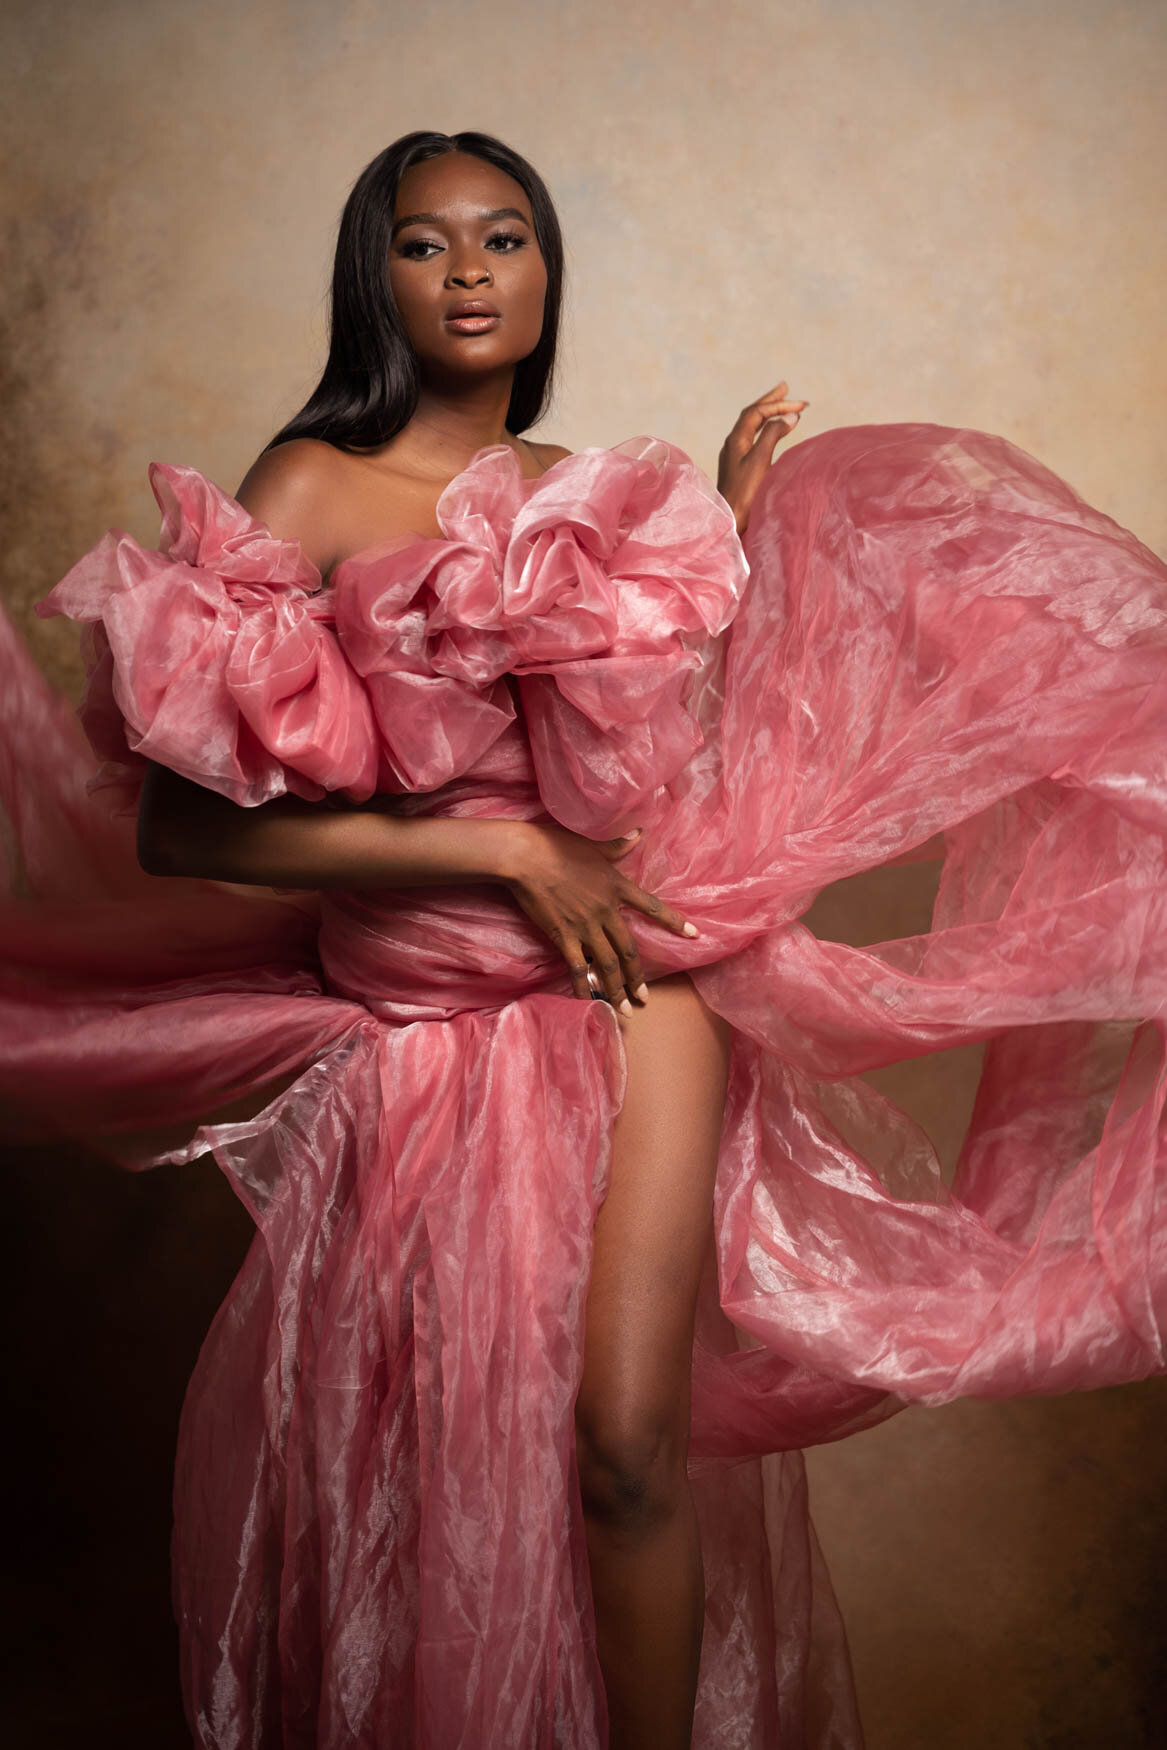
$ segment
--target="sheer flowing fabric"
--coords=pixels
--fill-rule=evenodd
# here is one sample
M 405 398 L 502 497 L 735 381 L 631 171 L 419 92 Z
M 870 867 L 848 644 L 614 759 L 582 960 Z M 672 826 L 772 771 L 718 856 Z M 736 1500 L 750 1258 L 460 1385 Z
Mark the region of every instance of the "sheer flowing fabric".
M 573 1418 L 594 1217 L 604 1195 L 625 1064 L 614 1012 L 571 999 L 560 959 L 499 887 L 282 895 L 143 876 L 132 855 L 134 792 L 148 756 L 250 807 L 281 793 L 430 814 L 550 818 L 595 837 L 645 827 L 624 867 L 699 925 L 689 942 L 628 914 L 652 976 L 683 968 L 733 1029 L 732 1066 L 695 1352 L 691 1462 L 709 1582 L 696 1746 L 860 1746 L 842 1631 L 809 1524 L 799 1448 L 859 1430 L 908 1402 L 1066 1390 L 1138 1378 L 1162 1368 L 1167 1266 L 1162 1118 L 1167 987 L 1167 571 L 1150 551 L 1008 442 L 973 432 L 910 424 L 833 430 L 784 454 L 753 506 L 745 562 L 728 509 L 679 450 L 650 437 L 569 457 L 528 481 L 505 446 L 481 451 L 440 500 L 441 540 L 407 536 L 346 560 L 328 580 L 191 469 L 154 469 L 164 528 L 158 553 L 115 533 L 78 564 L 43 607 L 83 621 L 92 678 L 82 717 L 101 768 L 9 632 L 0 720 L 0 776 L 11 825 L 12 899 L 1 908 L 3 1094 L 13 1134 L 59 1130 L 63 1088 L 76 1126 L 141 1165 L 124 1136 L 292 1080 L 253 1120 L 205 1126 L 168 1160 L 209 1148 L 256 1221 L 256 1240 L 204 1346 L 185 1406 L 176 1477 L 174 1581 L 190 1727 L 206 1750 L 597 1749 L 607 1741 L 574 1460 Z M 821 887 L 936 841 L 945 859 L 930 933 L 859 949 L 817 940 L 799 919 Z M 923 1131 L 859 1077 L 872 1067 L 978 1039 L 988 1042 L 980 1091 L 951 1188 Z

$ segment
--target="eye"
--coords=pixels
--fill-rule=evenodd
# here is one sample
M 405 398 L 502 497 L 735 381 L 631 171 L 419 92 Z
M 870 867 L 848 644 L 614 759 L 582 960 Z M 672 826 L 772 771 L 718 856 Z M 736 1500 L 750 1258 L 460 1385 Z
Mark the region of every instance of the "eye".
M 440 246 L 432 241 L 423 239 L 411 239 L 400 246 L 399 251 L 400 255 L 408 259 L 429 259 L 429 252 L 437 250 Z
M 510 232 L 494 233 L 487 241 L 486 247 L 499 246 L 497 252 L 508 253 L 527 245 L 528 239 L 521 234 Z

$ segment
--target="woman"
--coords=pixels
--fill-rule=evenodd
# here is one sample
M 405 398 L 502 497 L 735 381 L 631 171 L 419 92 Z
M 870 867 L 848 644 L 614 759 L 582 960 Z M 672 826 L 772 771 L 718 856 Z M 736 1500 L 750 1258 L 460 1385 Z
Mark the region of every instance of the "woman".
M 810 1543 L 796 1459 L 758 1458 L 866 1425 L 902 1401 L 1102 1383 L 1162 1366 L 1156 1123 L 1163 1095 L 1162 807 L 1146 780 L 1163 706 L 1164 574 L 1154 557 L 1002 441 L 919 426 L 826 433 L 768 473 L 775 445 L 806 406 L 780 386 L 744 412 L 722 451 L 718 499 L 679 453 L 650 438 L 576 455 L 522 438 L 541 410 L 553 359 L 562 255 L 550 199 L 530 166 L 487 136 L 417 134 L 368 167 L 345 208 L 334 276 L 332 350 L 320 387 L 228 501 L 189 470 L 158 470 L 162 555 L 112 536 L 56 589 L 49 606 L 91 623 L 89 735 L 128 780 L 150 758 L 137 824 L 141 864 L 175 893 L 135 904 L 137 994 L 156 1059 L 109 1092 L 89 1011 L 87 1082 L 106 1128 L 243 1101 L 204 1133 L 261 1231 L 201 1355 L 183 1420 L 176 1495 L 175 1580 L 189 1718 L 200 1745 L 655 1745 L 859 1742 L 839 1634 Z M 946 862 L 933 935 L 865 953 L 819 943 L 794 921 L 824 882 L 923 848 L 941 830 Z M 978 1037 L 993 1040 L 955 1197 L 941 1185 L 928 1141 L 851 1076 L 873 1064 Z M 21 1069 L 25 1105 L 40 1060 L 26 997 Z M 123 942 L 113 1056 L 128 1050 Z M 198 965 L 174 962 L 177 915 Z M 286 890 L 319 892 L 319 916 Z
M 491 883 L 506 888 L 564 957 L 575 996 L 590 999 L 589 978 L 621 1015 L 628 1078 L 613 1137 L 608 1195 L 598 1217 L 585 1324 L 585 1364 L 576 1405 L 579 1473 L 601 1663 L 616 1744 L 689 1744 L 704 1607 L 700 1547 L 686 1476 L 689 1368 L 697 1287 L 709 1224 L 728 1056 L 727 1027 L 707 1010 L 684 972 L 660 978 L 651 1002 L 646 969 L 620 907 L 633 907 L 666 930 L 696 935 L 671 906 L 644 891 L 619 868 L 633 837 L 600 844 L 550 825 L 518 821 L 322 816 L 313 804 L 256 816 L 155 765 L 140 825 L 144 865 L 152 871 L 304 888 Z M 479 450 L 505 445 L 525 479 L 539 476 L 568 451 L 524 441 L 507 426 L 528 427 L 543 398 L 554 354 L 562 257 L 553 210 L 539 180 L 507 151 L 473 136 L 468 151 L 422 137 L 392 147 L 365 172 L 346 213 L 334 282 L 336 324 L 329 369 L 314 399 L 250 470 L 237 501 L 279 538 L 296 541 L 321 575 L 412 532 L 438 540 L 437 499 Z M 743 528 L 763 458 L 806 403 L 786 400 L 784 383 L 743 415 L 727 451 L 721 485 Z M 371 401 L 387 365 L 409 368 L 416 359 L 416 407 L 399 431 L 393 405 L 336 409 L 340 394 Z M 388 336 L 361 327 L 369 317 L 356 301 L 357 279 L 388 258 L 387 291 L 373 308 Z

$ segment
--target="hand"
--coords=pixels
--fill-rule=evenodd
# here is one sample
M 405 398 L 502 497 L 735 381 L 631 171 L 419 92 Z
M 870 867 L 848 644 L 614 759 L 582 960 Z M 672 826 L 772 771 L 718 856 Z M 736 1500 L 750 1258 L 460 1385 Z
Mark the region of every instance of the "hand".
M 776 444 L 794 429 L 801 412 L 810 404 L 805 400 L 787 399 L 788 385 L 785 381 L 742 410 L 719 454 L 718 489 L 733 510 L 739 535 L 744 533 L 753 499 L 771 465 Z
M 614 865 L 639 841 L 639 829 L 621 838 L 598 843 L 557 826 L 523 823 L 526 829 L 519 852 L 502 878 L 523 910 L 559 949 L 568 964 L 575 996 L 590 1000 L 589 962 L 604 997 L 624 1014 L 633 1014 L 629 994 L 644 1003 L 649 995 L 636 945 L 618 908 L 629 905 L 678 935 L 696 936 L 699 932 L 666 903 L 643 890 Z

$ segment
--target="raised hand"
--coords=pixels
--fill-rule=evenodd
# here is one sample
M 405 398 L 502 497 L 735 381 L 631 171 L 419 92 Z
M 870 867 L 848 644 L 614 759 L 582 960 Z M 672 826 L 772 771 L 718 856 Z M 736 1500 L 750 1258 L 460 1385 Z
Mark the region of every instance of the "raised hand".
M 531 823 L 523 836 L 522 849 L 503 877 L 518 904 L 565 956 L 576 997 L 603 996 L 625 1015 L 633 1013 L 629 995 L 644 1003 L 649 995 L 635 942 L 621 914 L 621 906 L 634 908 L 677 935 L 697 936 L 698 931 L 665 902 L 646 892 L 615 866 L 637 841 L 639 831 L 605 842 L 593 841 L 559 827 Z M 589 982 L 590 969 L 598 989 Z
M 806 400 L 788 398 L 788 383 L 783 381 L 740 413 L 719 454 L 718 489 L 734 511 L 738 533 L 744 533 L 753 499 L 772 462 L 777 443 L 794 429 L 801 413 L 809 404 Z

